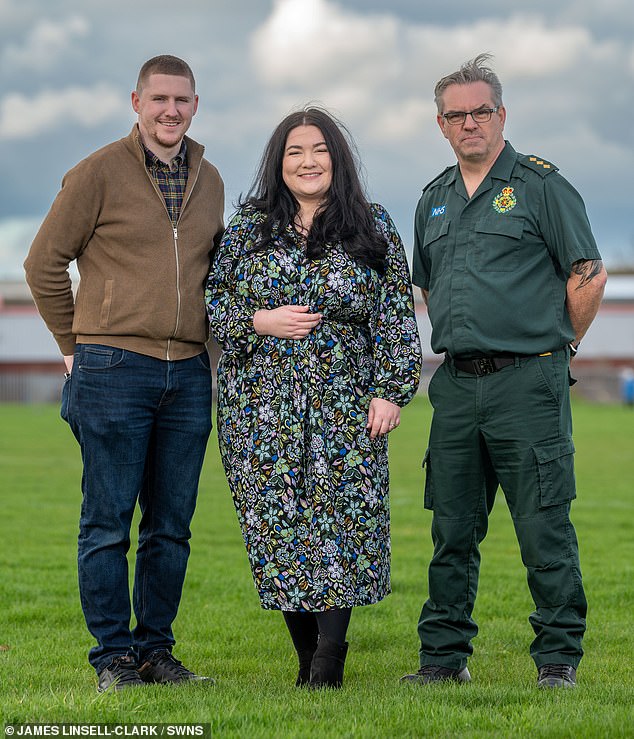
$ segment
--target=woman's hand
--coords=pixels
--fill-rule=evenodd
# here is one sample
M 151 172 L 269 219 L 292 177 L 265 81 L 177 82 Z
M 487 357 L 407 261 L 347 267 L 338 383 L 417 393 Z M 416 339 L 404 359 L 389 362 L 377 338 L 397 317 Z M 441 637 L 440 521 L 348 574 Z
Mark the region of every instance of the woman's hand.
M 253 325 L 256 333 L 262 336 L 267 335 L 274 336 L 278 338 L 299 339 L 306 337 L 319 323 L 322 317 L 320 313 L 309 313 L 309 306 L 287 305 L 270 310 L 264 309 L 256 311 L 253 317 Z
M 366 428 L 369 432 L 370 438 L 374 439 L 390 432 L 400 424 L 400 407 L 392 402 L 379 398 L 373 398 L 370 403 Z

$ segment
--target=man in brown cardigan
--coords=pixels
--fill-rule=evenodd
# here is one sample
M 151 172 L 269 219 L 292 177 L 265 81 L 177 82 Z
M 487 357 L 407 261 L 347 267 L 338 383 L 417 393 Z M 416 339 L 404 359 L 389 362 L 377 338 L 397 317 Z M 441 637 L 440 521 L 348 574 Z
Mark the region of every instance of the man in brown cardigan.
M 62 413 L 80 444 L 84 468 L 78 552 L 80 598 L 88 628 L 97 641 L 88 658 L 98 675 L 98 691 L 122 689 L 151 683 L 202 680 L 172 656 L 172 625 L 178 610 L 189 554 L 190 524 L 194 511 L 201 468 L 211 425 L 211 373 L 205 345 L 208 335 L 203 293 L 212 251 L 223 231 L 224 186 L 216 168 L 203 158 L 203 146 L 185 136 L 198 105 L 193 72 L 183 60 L 167 55 L 152 58 L 142 66 L 131 103 L 139 119 L 130 134 L 88 156 L 66 174 L 59 192 L 32 245 L 25 263 L 26 276 L 39 311 L 60 347 L 68 371 L 62 394 Z M 131 522 L 138 499 L 141 511 L 132 603 L 137 624 L 132 631 L 127 559 Z M 78 291 L 73 295 L 68 267 L 75 259 L 80 276 Z

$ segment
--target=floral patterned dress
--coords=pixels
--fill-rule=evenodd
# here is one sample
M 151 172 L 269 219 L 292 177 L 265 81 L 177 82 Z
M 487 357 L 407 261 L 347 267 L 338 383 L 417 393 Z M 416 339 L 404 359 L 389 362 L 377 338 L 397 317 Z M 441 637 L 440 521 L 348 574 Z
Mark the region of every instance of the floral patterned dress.
M 414 396 L 419 383 L 421 355 L 407 262 L 401 240 L 387 212 L 381 206 L 371 205 L 376 226 L 387 242 L 387 267 L 384 276 L 350 258 L 338 244 L 329 245 L 320 260 L 306 261 L 302 240 L 290 226 L 267 250 L 254 252 L 254 227 L 264 216 L 247 205 L 232 218 L 214 259 L 205 295 L 212 333 L 224 349 L 218 367 L 218 430 L 220 450 L 262 608 L 295 611 L 322 611 L 374 603 L 390 592 L 389 482 L 387 436 L 371 440 L 366 430 L 368 408 L 372 397 L 384 398 L 402 406 Z M 256 310 L 274 308 L 286 304 L 307 305 L 324 318 L 305 339 L 296 340 L 256 335 L 251 318 Z

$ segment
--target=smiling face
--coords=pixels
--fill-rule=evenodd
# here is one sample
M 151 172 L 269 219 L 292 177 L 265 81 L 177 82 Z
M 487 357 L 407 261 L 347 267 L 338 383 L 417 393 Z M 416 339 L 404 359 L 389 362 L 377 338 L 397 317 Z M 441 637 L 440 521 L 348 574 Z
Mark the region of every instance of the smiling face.
M 158 157 L 168 163 L 178 153 L 183 137 L 190 125 L 198 105 L 198 97 L 194 92 L 191 81 L 186 77 L 162 74 L 150 74 L 139 92 L 135 91 L 131 95 L 133 109 L 138 115 L 138 123 L 143 143 Z
M 463 125 L 450 125 L 439 113 L 437 120 L 443 134 L 448 140 L 460 162 L 479 164 L 490 164 L 496 159 L 504 146 L 503 132 L 506 115 L 504 107 L 500 106 L 498 111 L 492 114 L 490 122 L 476 123 L 471 115 L 467 115 Z M 491 87 L 485 82 L 479 81 L 468 84 L 453 84 L 446 88 L 442 96 L 442 113 L 476 111 L 481 108 L 495 108 Z
M 331 185 L 332 179 L 332 161 L 323 134 L 317 126 L 311 125 L 301 125 L 291 130 L 287 137 L 282 164 L 282 175 L 285 183 L 302 208 L 313 210 L 323 201 Z

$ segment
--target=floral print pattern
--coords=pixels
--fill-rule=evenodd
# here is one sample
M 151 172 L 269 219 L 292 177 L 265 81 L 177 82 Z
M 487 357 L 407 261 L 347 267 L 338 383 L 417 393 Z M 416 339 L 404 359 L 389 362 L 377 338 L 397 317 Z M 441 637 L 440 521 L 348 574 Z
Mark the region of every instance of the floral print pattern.
M 387 436 L 371 440 L 365 428 L 371 398 L 381 397 L 403 406 L 415 395 L 420 377 L 421 356 L 407 261 L 399 235 L 386 211 L 380 205 L 371 205 L 376 226 L 387 242 L 387 266 L 384 276 L 354 261 L 339 244 L 330 244 L 320 260 L 306 261 L 302 240 L 291 227 L 276 237 L 268 249 L 254 252 L 254 226 L 265 216 L 247 205 L 232 218 L 215 256 L 206 290 L 206 300 L 212 334 L 224 348 L 218 367 L 218 430 L 220 451 L 262 607 L 269 609 L 320 611 L 375 603 L 390 592 L 389 486 Z M 306 305 L 323 316 L 321 323 L 304 339 L 295 340 L 256 335 L 252 322 L 253 312 L 286 304 Z

